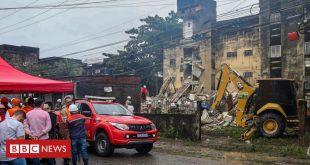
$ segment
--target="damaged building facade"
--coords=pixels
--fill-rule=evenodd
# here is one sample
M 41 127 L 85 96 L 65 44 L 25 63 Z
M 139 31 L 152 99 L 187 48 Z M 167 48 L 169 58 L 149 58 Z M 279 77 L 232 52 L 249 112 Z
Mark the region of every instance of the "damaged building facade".
M 215 66 L 214 59 L 212 59 L 211 39 L 211 27 L 216 21 L 216 2 L 212 1 L 203 1 L 199 0 L 187 1 L 183 1 L 177 0 L 178 14 L 183 20 L 183 37 L 180 41 L 176 41 L 175 45 L 169 45 L 164 51 L 164 82 L 172 78 L 174 83 L 174 88 L 179 89 L 185 86 L 194 88 L 199 86 L 205 91 L 210 91 L 214 86 L 214 72 Z M 196 34 L 203 34 L 203 36 L 197 36 L 196 40 L 192 38 Z
M 260 13 L 243 17 L 221 21 L 217 21 L 216 12 L 216 2 L 213 0 L 178 0 L 178 15 L 183 21 L 183 38 L 171 44 L 164 51 L 164 82 L 169 80 L 173 82 L 169 89 L 171 93 L 186 86 L 191 86 L 193 90 L 198 87 L 207 93 L 216 89 L 217 79 L 217 75 L 223 63 L 229 64 L 242 76 L 252 84 L 255 85 L 258 79 L 267 78 L 287 78 L 296 80 L 300 89 L 306 89 L 297 91 L 301 96 L 310 92 L 310 32 L 300 36 L 299 41 L 294 42 L 287 40 L 287 33 L 298 30 L 298 22 L 302 21 L 303 14 L 310 4 L 310 0 L 260 0 L 258 5 L 260 9 Z

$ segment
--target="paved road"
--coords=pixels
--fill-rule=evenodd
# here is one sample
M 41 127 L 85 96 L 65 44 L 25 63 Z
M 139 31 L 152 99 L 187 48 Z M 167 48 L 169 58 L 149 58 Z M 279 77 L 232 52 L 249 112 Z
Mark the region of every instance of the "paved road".
M 114 155 L 108 158 L 99 157 L 92 151 L 91 150 L 89 154 L 90 158 L 89 164 L 92 165 L 208 165 L 224 165 L 225 163 L 217 161 L 205 159 L 206 158 L 199 158 L 183 156 L 166 154 L 167 153 L 162 153 L 155 151 L 150 152 L 150 154 L 145 155 L 141 155 L 137 154 L 135 150 L 121 149 L 116 149 Z M 57 160 L 57 164 L 61 164 L 62 160 Z M 83 162 L 80 162 L 79 165 L 83 165 Z

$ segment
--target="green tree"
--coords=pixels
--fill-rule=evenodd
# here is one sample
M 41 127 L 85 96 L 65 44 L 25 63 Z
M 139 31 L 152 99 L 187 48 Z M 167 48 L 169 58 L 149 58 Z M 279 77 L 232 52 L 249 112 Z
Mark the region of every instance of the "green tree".
M 107 60 L 107 64 L 112 66 L 115 74 L 133 74 L 140 75 L 142 79 L 142 83 L 148 85 L 150 90 L 154 95 L 156 83 L 156 79 L 155 74 L 158 72 L 162 72 L 163 64 L 163 51 L 168 42 L 175 39 L 180 37 L 182 29 L 177 14 L 172 10 L 168 15 L 168 16 L 164 18 L 157 15 L 148 17 L 140 20 L 143 24 L 137 28 L 133 28 L 127 31 L 126 32 L 131 40 L 124 46 L 124 51 L 119 50 L 119 56 L 114 56 Z

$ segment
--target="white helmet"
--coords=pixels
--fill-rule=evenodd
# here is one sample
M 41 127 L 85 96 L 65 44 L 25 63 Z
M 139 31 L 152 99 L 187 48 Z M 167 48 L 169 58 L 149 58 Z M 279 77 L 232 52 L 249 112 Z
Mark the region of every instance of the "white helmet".
M 71 104 L 69 107 L 69 111 L 72 112 L 77 112 L 78 111 L 78 107 L 74 104 Z
M 131 96 L 128 96 L 127 99 L 131 99 Z

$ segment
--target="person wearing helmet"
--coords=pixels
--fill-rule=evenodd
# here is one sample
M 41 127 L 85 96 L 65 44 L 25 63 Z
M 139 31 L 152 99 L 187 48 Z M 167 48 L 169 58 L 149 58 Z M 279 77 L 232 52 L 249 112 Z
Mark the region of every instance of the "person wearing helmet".
M 125 104 L 126 108 L 127 106 L 132 104 L 131 97 L 132 96 L 128 96 L 126 101 Z
M 56 111 L 60 111 L 62 107 L 61 104 L 61 99 L 57 99 L 57 101 L 55 105 L 55 108 L 54 108 Z
M 56 111 L 60 111 L 62 109 L 62 105 L 61 104 L 62 100 L 61 99 L 57 99 L 57 101 L 55 105 L 55 109 Z
M 75 105 L 73 104 L 69 106 L 69 110 L 71 114 L 71 116 L 68 120 L 68 124 L 70 137 L 71 141 L 72 149 L 72 164 L 75 165 L 77 164 L 77 158 L 79 153 L 81 153 L 83 159 L 84 165 L 88 165 L 88 157 L 87 148 L 86 135 L 85 120 L 85 116 L 82 115 L 78 113 L 78 107 Z
M 9 118 L 13 116 L 14 112 L 17 110 L 21 110 L 20 103 L 21 103 L 19 98 L 13 98 L 11 102 L 12 106 L 12 108 L 7 110 L 5 118 Z

